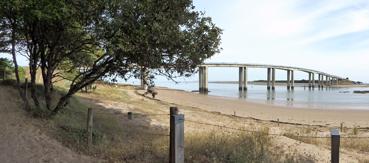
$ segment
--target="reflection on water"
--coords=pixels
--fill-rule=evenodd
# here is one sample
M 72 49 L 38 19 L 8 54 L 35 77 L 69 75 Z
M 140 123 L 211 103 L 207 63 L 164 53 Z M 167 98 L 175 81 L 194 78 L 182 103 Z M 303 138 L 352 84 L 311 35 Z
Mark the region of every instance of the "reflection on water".
M 238 84 L 221 84 L 209 83 L 209 95 L 233 97 L 248 101 L 289 106 L 303 107 L 318 108 L 332 108 L 355 109 L 365 109 L 369 110 L 369 94 L 354 94 L 352 90 L 369 90 L 369 88 L 321 88 L 315 87 L 314 89 L 310 89 L 305 86 L 296 86 L 294 90 L 287 90 L 286 86 L 276 86 L 276 89 L 274 91 L 270 90 L 268 91 L 264 85 L 249 85 L 248 90 L 246 91 L 238 91 Z M 189 91 L 198 90 L 198 82 L 192 82 L 176 84 L 168 82 L 158 83 L 156 85 Z

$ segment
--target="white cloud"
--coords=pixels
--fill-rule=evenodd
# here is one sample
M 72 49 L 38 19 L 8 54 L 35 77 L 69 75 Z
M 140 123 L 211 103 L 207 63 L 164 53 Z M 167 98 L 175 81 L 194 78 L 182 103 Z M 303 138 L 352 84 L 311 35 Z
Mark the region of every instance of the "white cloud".
M 369 1 L 365 0 L 355 0 L 351 1 L 343 0 L 321 0 L 317 1 L 307 0 L 285 0 L 281 1 L 261 0 L 236 0 L 232 1 L 202 1 L 200 4 L 195 1 L 195 5 L 197 4 L 207 11 L 210 10 L 207 15 L 212 16 L 217 24 L 224 29 L 224 34 L 222 40 L 222 46 L 224 50 L 218 55 L 207 61 L 210 62 L 229 62 L 262 63 L 270 64 L 291 65 L 316 69 L 344 76 L 348 76 L 356 80 L 369 81 L 369 76 L 363 75 L 369 68 L 366 63 L 369 57 L 369 40 L 359 36 L 361 32 L 369 30 Z M 339 43 L 344 44 L 351 44 L 354 46 L 348 46 L 340 47 Z M 347 34 L 355 33 L 355 42 L 351 41 L 353 36 Z M 206 6 L 211 3 L 209 7 Z

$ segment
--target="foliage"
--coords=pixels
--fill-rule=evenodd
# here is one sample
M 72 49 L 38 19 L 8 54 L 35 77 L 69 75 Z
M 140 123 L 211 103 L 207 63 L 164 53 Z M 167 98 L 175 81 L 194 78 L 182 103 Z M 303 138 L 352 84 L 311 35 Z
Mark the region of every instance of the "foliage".
M 66 106 L 70 97 L 84 87 L 103 77 L 111 76 L 115 77 L 119 76 L 124 78 L 139 77 L 145 72 L 164 75 L 170 78 L 181 76 L 188 76 L 195 72 L 196 66 L 219 51 L 220 37 L 221 31 L 212 21 L 210 17 L 205 17 L 204 13 L 196 11 L 191 0 L 181 0 L 173 1 L 159 0 L 155 1 L 147 0 L 140 1 L 130 0 L 125 1 L 87 0 L 74 1 L 70 0 L 62 1 L 40 0 L 0 0 L 0 23 L 10 26 L 14 37 L 9 37 L 16 44 L 15 48 L 26 53 L 30 62 L 31 92 L 34 103 L 39 108 L 40 103 L 35 93 L 35 81 L 37 68 L 40 67 L 43 80 L 43 90 L 46 108 L 54 114 Z M 60 98 L 55 106 L 51 102 L 54 82 L 60 79 L 67 79 L 71 81 L 70 87 L 66 94 Z M 10 31 L 3 28 L 2 32 Z M 147 71 L 152 69 L 156 71 Z
M 4 79 L 7 79 L 9 75 L 10 76 L 12 73 L 12 71 L 14 67 L 12 61 L 8 60 L 10 59 L 4 58 L 0 58 L 0 72 L 1 80 L 4 76 Z
M 8 69 L 8 71 L 12 69 L 14 67 L 12 61 L 8 60 L 10 59 L 4 58 L 0 58 L 0 70 L 3 70 Z

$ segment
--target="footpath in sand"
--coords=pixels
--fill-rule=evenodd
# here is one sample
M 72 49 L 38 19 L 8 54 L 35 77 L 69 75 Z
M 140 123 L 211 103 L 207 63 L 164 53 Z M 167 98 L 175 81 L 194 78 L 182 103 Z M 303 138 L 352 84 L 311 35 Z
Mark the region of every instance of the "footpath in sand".
M 0 86 L 0 132 L 0 163 L 20 163 L 27 162 L 31 163 L 48 162 L 61 162 L 70 163 L 97 162 L 90 158 L 77 154 L 64 146 L 60 143 L 44 134 L 40 129 L 32 124 L 33 120 L 25 115 L 25 114 L 17 104 L 20 102 L 12 98 L 15 96 L 9 96 L 10 92 L 16 94 L 15 90 L 8 87 Z
M 200 108 L 209 111 L 230 115 L 234 115 L 235 112 L 237 116 L 246 117 L 250 117 L 263 120 L 271 120 L 284 122 L 313 125 L 321 125 L 331 127 L 336 127 L 343 123 L 347 127 L 369 127 L 369 123 L 368 119 L 369 115 L 369 111 L 361 110 L 348 110 L 329 108 L 320 109 L 298 108 L 279 106 L 268 104 L 255 103 L 243 100 L 232 98 L 221 97 L 206 95 L 176 90 L 164 89 L 159 89 L 157 99 L 158 99 L 172 103 Z

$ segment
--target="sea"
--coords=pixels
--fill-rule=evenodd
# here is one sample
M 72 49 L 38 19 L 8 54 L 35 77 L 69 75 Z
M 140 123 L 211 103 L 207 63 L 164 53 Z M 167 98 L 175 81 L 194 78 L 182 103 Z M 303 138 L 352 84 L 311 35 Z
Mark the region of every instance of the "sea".
M 287 90 L 286 85 L 277 85 L 274 91 L 267 90 L 266 85 L 254 84 L 248 84 L 248 91 L 238 91 L 238 84 L 234 83 L 215 83 L 209 82 L 208 86 L 209 91 L 207 95 L 228 97 L 253 102 L 261 103 L 284 106 L 295 108 L 328 109 L 346 109 L 369 110 L 369 94 L 364 94 L 354 93 L 354 91 L 362 91 L 369 90 L 369 87 L 362 87 L 358 86 L 338 88 L 327 87 L 322 89 L 314 88 L 316 89 L 310 89 L 304 84 L 296 84 L 294 90 Z M 171 81 L 162 81 L 156 82 L 156 86 L 165 87 L 173 89 L 177 89 L 197 93 L 198 87 L 198 82 L 189 81 L 176 83 Z

